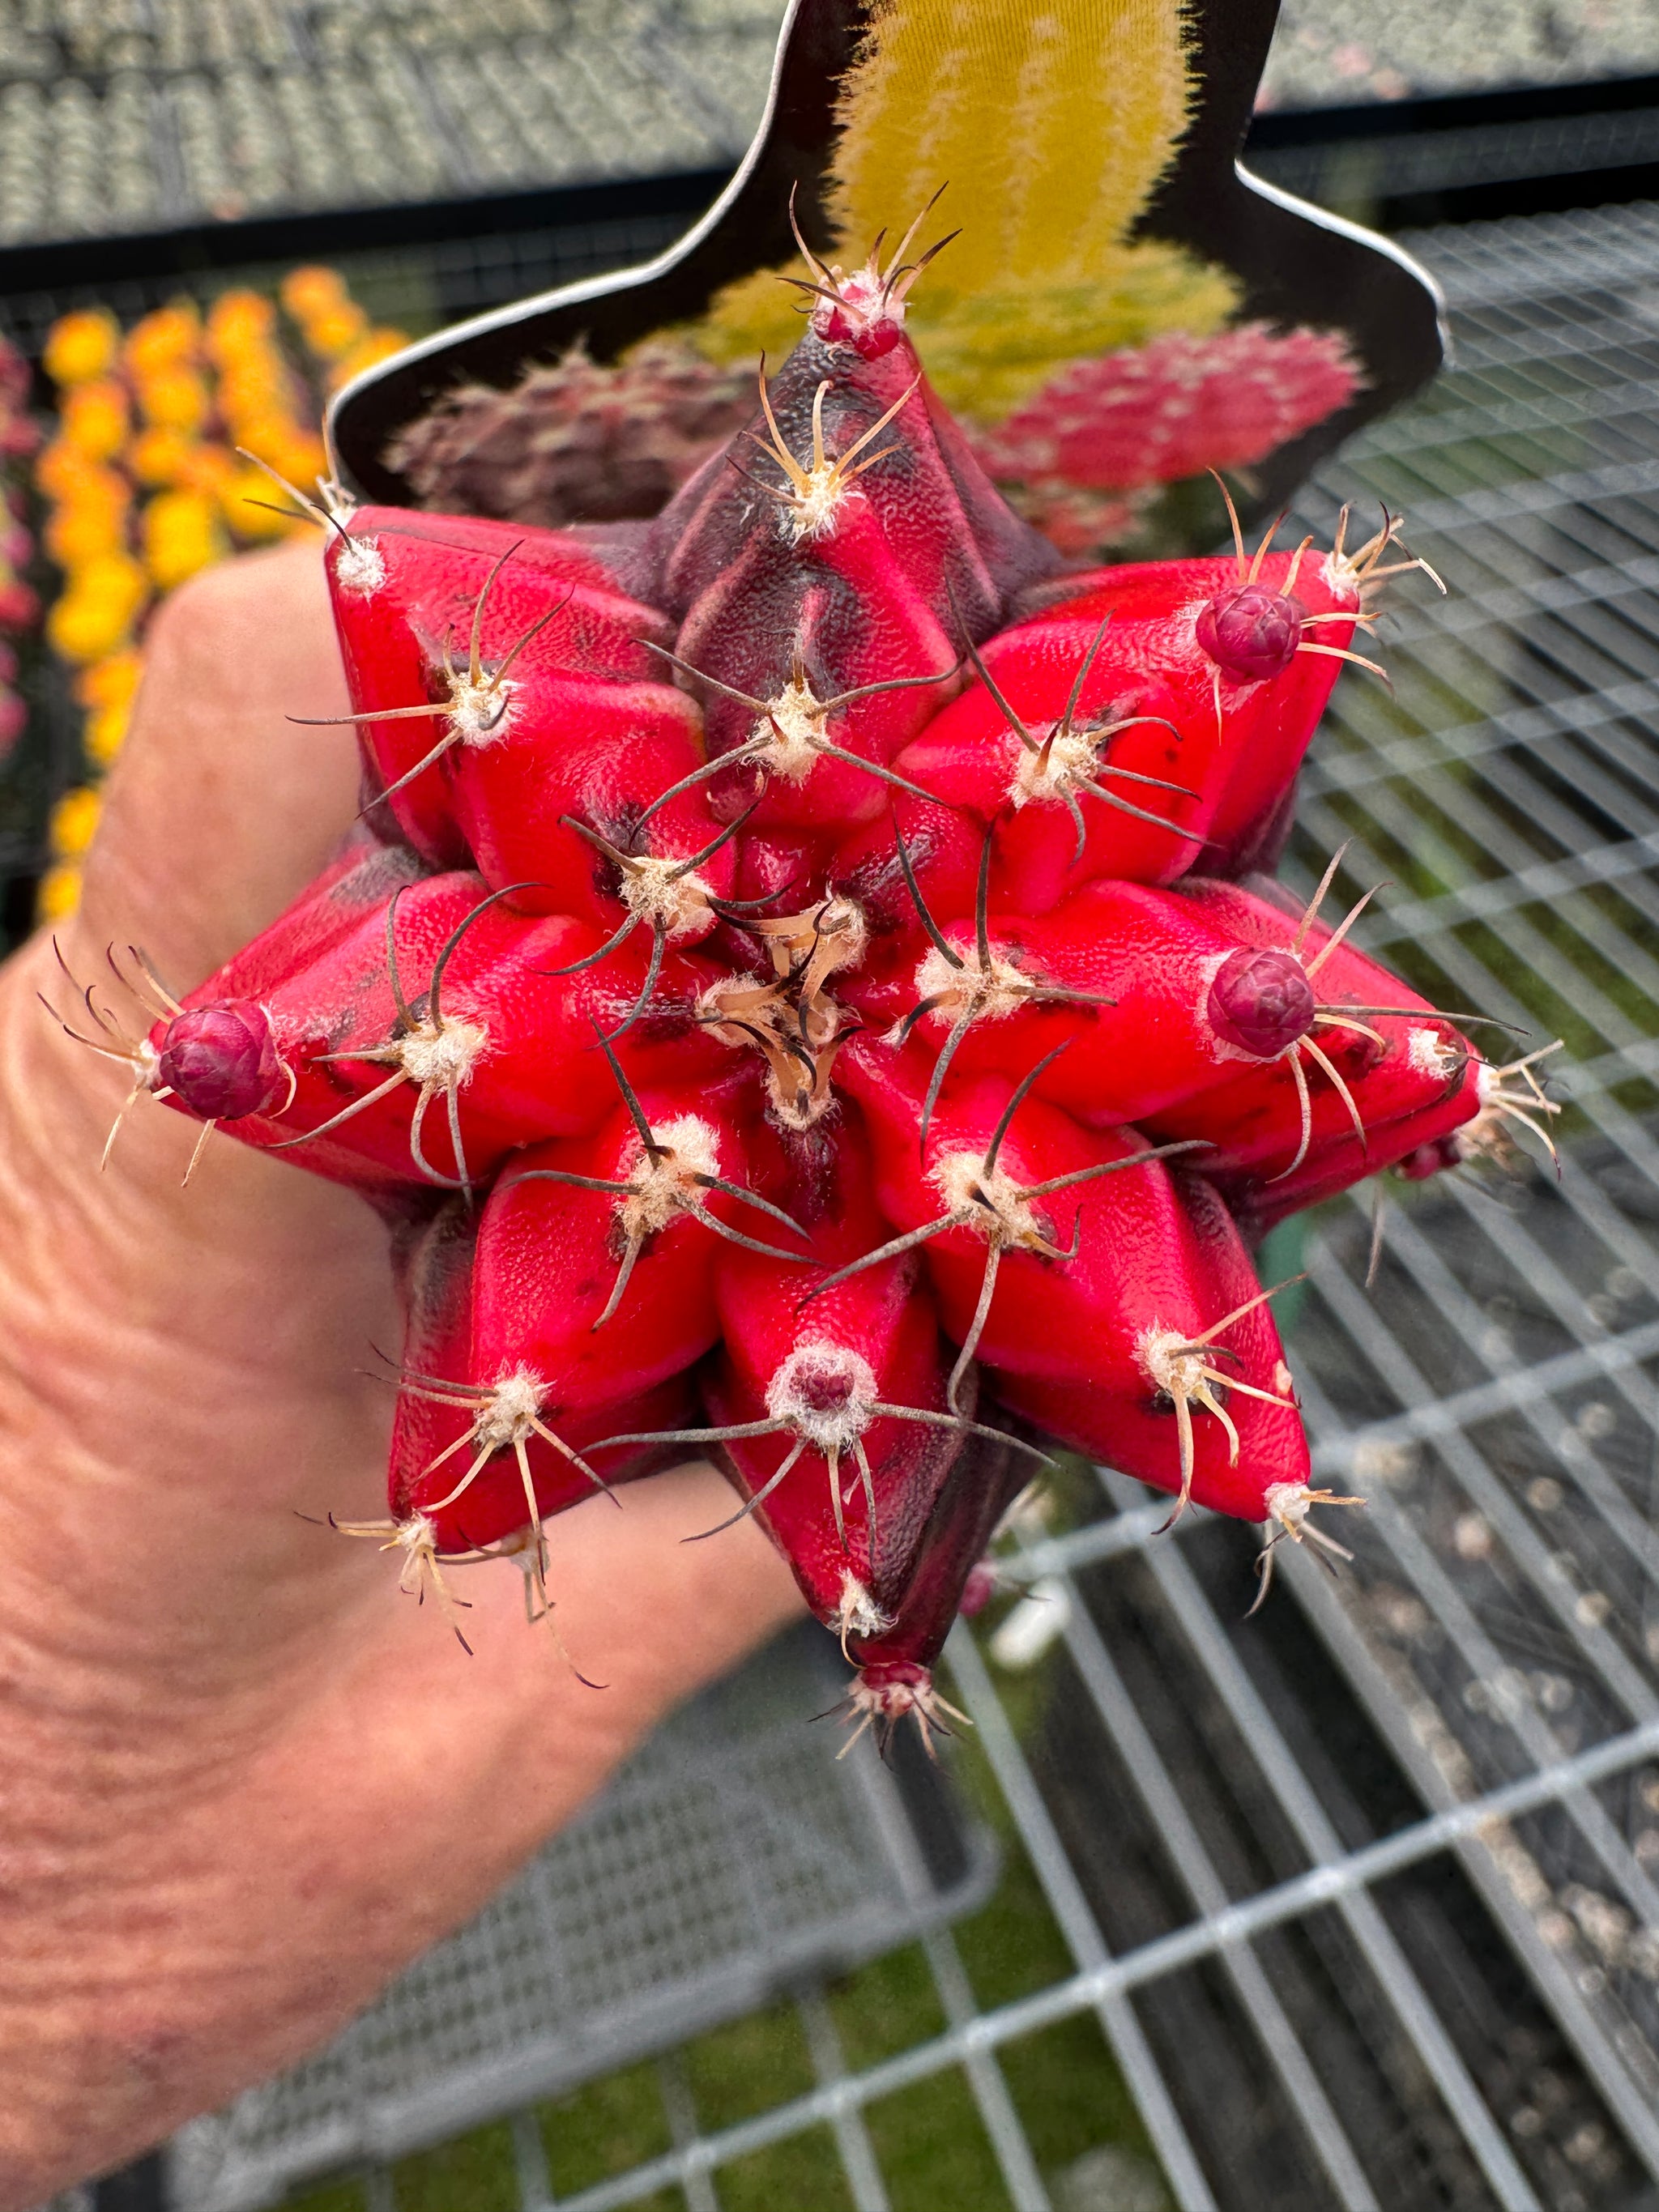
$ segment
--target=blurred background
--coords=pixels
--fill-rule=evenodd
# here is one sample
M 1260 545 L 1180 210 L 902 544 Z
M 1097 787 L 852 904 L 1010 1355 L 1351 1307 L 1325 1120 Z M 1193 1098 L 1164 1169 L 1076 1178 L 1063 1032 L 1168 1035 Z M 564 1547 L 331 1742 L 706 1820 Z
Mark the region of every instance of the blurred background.
M 1051 2212 L 1454 2208 L 1656 2212 L 1659 2199 L 1659 15 L 1650 0 L 1285 0 L 1247 158 L 1267 181 L 1395 234 L 1446 289 L 1453 363 L 1413 407 L 1362 434 L 1304 487 L 1294 520 L 1327 542 L 1341 505 L 1397 512 L 1451 590 L 1401 589 L 1380 637 L 1395 690 L 1346 675 L 1315 751 L 1285 878 L 1309 887 L 1346 839 L 1339 899 L 1389 878 L 1359 933 L 1429 997 L 1563 1039 L 1559 1171 L 1541 1153 L 1394 1196 L 1374 1287 L 1369 1194 L 1323 1210 L 1280 1257 L 1310 1278 L 1289 1326 L 1322 1478 L 1371 1498 L 1339 1577 L 1297 1555 L 1253 1619 L 1249 1534 L 1191 1513 L 1178 1530 L 1110 1473 L 1074 1467 L 1005 1532 L 994 1592 L 951 1645 L 951 1693 L 974 1720 L 937 1771 L 909 1744 L 836 1763 L 834 1728 L 801 1725 L 840 1694 L 828 1639 L 799 1638 L 678 1717 L 585 1820 L 325 2054 L 74 2200 L 132 2211 L 533 2212 L 544 2206 Z M 0 882 L 9 935 L 67 914 L 138 678 L 148 612 L 197 568 L 294 526 L 248 453 L 299 484 L 320 468 L 319 407 L 357 368 L 456 317 L 657 251 L 715 195 L 760 113 L 780 9 L 731 0 L 0 0 Z

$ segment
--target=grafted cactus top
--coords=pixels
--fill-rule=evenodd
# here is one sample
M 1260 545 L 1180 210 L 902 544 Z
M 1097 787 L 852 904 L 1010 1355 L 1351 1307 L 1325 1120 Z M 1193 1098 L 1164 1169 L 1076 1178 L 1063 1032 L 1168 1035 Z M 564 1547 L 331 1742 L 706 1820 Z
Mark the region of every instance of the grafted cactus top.
M 362 1190 L 394 1221 L 408 1323 L 383 1540 L 447 1602 L 451 1562 L 507 1553 L 546 1608 L 547 1516 L 695 1445 L 715 1450 L 854 1661 L 865 1712 L 939 1714 L 927 1670 L 997 1521 L 1048 1436 L 1169 1492 L 1302 1538 L 1314 1492 L 1291 1376 L 1249 1251 L 1266 1224 L 1395 1158 L 1422 1158 L 1478 1108 L 1476 1060 L 1449 1023 L 1324 927 L 1238 878 L 1261 866 L 1392 526 L 1357 555 L 1336 547 L 1073 573 L 994 490 L 927 382 L 903 324 L 905 276 L 819 270 L 804 335 L 740 433 L 647 525 L 555 532 L 453 515 L 337 508 L 326 561 L 372 803 L 351 851 L 153 1040 L 173 1105 Z

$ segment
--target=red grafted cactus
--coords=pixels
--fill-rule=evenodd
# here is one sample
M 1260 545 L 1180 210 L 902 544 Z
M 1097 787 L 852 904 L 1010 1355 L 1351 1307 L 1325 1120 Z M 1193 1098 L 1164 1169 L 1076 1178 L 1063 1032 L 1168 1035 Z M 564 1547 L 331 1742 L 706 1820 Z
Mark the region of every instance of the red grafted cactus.
M 1286 905 L 1256 866 L 1396 539 L 1392 520 L 1358 554 L 1314 546 L 1066 574 L 1055 549 L 1007 507 L 933 394 L 904 325 L 905 251 L 851 275 L 815 265 L 805 331 L 741 429 L 647 526 L 602 533 L 335 503 L 326 566 L 366 775 L 364 826 L 341 861 L 265 933 L 183 1000 L 128 964 L 155 1027 L 134 1038 L 88 990 L 76 1032 L 180 1112 L 366 1193 L 396 1218 L 407 1316 L 385 1522 L 363 1525 L 462 1626 L 453 1567 L 515 1558 L 533 1617 L 551 1617 L 556 1513 L 691 1449 L 715 1455 L 853 1661 L 862 1719 L 946 1724 L 930 1668 L 1001 1515 L 1042 1455 L 1033 1436 L 1102 1457 L 1166 1493 L 1305 1540 L 1328 1494 L 1313 1486 L 1291 1374 L 1246 1240 L 1286 1212 L 1396 1162 L 1414 1176 L 1494 1146 L 1499 1116 L 1549 1112 L 1529 1061 L 1490 1069 L 1451 1022 L 1353 949 L 1352 924 Z
M 978 443 L 985 465 L 1000 478 L 1118 489 L 1167 483 L 1212 468 L 1244 468 L 1322 420 L 1354 397 L 1361 380 L 1341 335 L 1304 328 L 1279 334 L 1255 322 L 1207 337 L 1173 331 L 1148 344 L 1066 367 Z

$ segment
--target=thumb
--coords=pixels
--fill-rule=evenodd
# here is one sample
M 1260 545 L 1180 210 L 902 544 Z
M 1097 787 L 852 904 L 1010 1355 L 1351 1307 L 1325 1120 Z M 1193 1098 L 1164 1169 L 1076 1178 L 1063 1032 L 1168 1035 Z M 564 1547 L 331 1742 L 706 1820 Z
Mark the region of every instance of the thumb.
M 146 638 L 144 673 L 126 741 L 106 787 L 102 819 L 88 866 L 78 934 L 92 947 L 131 938 L 140 941 L 175 988 L 190 988 L 271 921 L 331 858 L 352 823 L 359 801 L 358 752 L 350 727 L 299 728 L 289 717 L 345 714 L 349 707 L 318 541 L 310 532 L 275 550 L 241 556 L 196 576 L 160 607 Z

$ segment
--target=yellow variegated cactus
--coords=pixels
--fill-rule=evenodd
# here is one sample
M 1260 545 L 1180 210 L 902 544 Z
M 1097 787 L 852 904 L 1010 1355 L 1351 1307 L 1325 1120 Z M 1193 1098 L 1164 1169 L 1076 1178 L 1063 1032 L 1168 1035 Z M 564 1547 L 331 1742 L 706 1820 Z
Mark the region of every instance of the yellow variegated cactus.
M 1048 0 L 1040 8 L 994 0 L 884 0 L 843 98 L 832 202 L 842 261 L 861 262 L 878 231 L 906 220 L 947 182 L 940 226 L 962 228 L 909 309 L 935 386 L 951 407 L 987 422 L 1004 416 L 1067 362 L 1146 342 L 1172 328 L 1201 334 L 1219 327 L 1237 303 L 1231 277 L 1170 244 L 1129 238 L 1176 151 L 1187 123 L 1191 87 L 1181 0 Z M 790 295 L 768 270 L 729 287 L 691 335 L 704 353 L 721 360 L 788 349 L 800 332 Z

